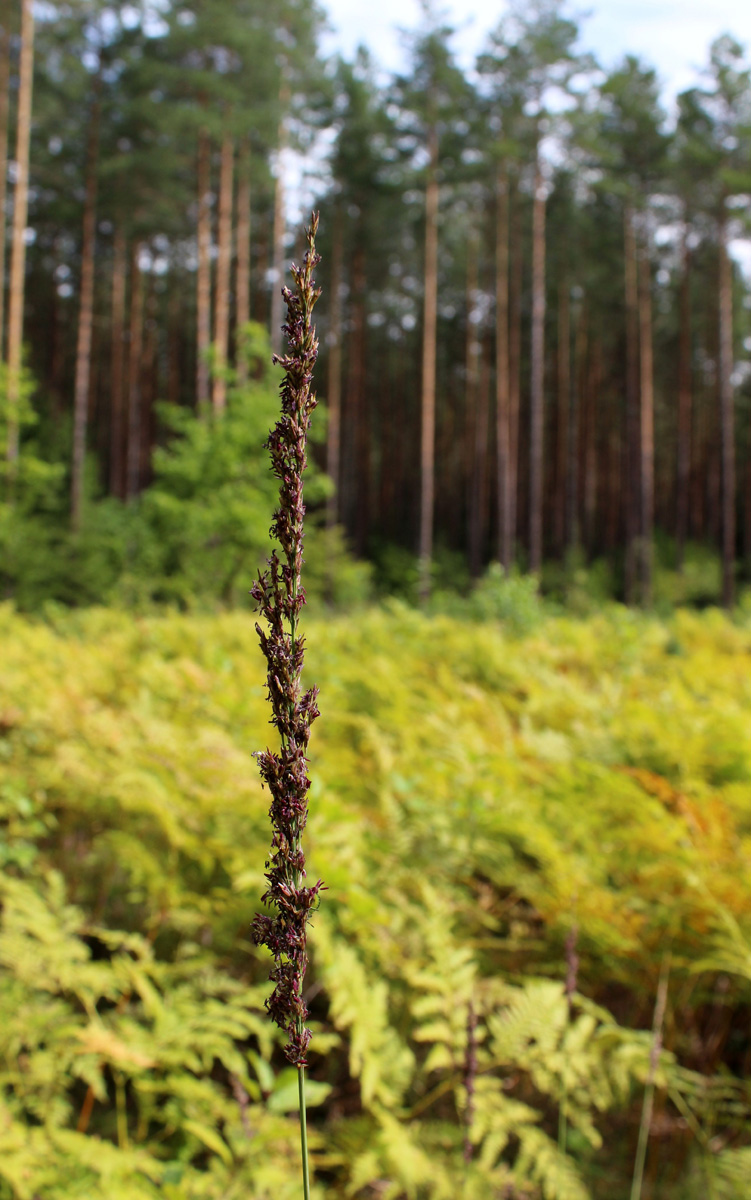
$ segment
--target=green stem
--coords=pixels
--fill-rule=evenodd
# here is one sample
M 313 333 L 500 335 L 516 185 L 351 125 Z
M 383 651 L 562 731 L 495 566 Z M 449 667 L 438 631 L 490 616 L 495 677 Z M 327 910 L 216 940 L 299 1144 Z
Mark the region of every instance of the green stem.
M 306 1113 L 304 1073 L 304 1067 L 298 1067 L 298 1076 L 299 1108 L 300 1124 L 301 1146 L 304 1200 L 310 1200 L 310 1193 Z
M 126 1107 L 125 1106 L 125 1092 L 122 1075 L 117 1071 L 115 1078 L 116 1120 L 116 1124 L 118 1140 L 118 1145 L 121 1150 L 127 1151 L 129 1147 Z
M 566 1023 L 561 1043 L 564 1054 L 561 1085 L 562 1089 L 559 1110 L 558 1135 L 558 1152 L 556 1196 L 562 1196 L 562 1185 L 563 1164 L 565 1159 L 567 1146 L 567 1115 L 568 1093 L 568 1076 L 564 1042 L 571 1018 L 571 1000 L 568 996 Z
M 645 1089 L 631 1191 L 631 1200 L 641 1200 L 645 1161 L 653 1111 L 656 1075 L 659 1064 L 663 1027 L 667 1002 L 668 981 L 670 968 L 670 951 L 663 955 L 653 1022 L 653 1038 L 648 1075 Z
M 559 1111 L 558 1140 L 558 1146 L 559 1156 L 557 1168 L 557 1191 L 558 1195 L 562 1195 L 562 1180 L 563 1162 L 566 1156 L 567 1138 L 567 1114 L 566 1116 L 567 1094 L 565 1068 L 564 1067 L 563 1086 L 563 1091 Z
M 643 1178 L 646 1156 L 647 1145 L 653 1109 L 654 1093 L 654 1083 L 649 1083 L 645 1090 L 642 1112 L 631 1193 L 631 1200 L 641 1200 Z

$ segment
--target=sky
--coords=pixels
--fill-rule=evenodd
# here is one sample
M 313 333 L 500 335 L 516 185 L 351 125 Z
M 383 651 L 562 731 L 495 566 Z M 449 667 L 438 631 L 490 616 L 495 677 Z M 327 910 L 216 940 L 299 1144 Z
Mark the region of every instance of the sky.
M 732 33 L 744 46 L 751 59 L 751 0 L 570 0 L 564 11 L 579 16 L 581 51 L 592 51 L 605 70 L 615 65 L 628 53 L 634 53 L 657 70 L 667 108 L 681 90 L 701 82 L 700 72 L 707 62 L 710 43 L 722 33 Z M 420 23 L 420 0 L 320 0 L 330 24 L 322 44 L 323 53 L 341 52 L 350 59 L 361 42 L 370 49 L 377 64 L 389 73 L 408 66 L 402 30 L 416 29 Z M 456 29 L 453 47 L 459 63 L 465 68 L 470 68 L 489 31 L 496 27 L 507 7 L 507 0 L 435 0 L 449 25 Z M 320 167 L 320 153 L 307 160 L 289 161 L 287 170 L 290 186 L 288 201 L 290 216 L 295 224 L 310 202 L 314 177 Z M 751 280 L 751 240 L 731 242 L 731 252 Z
M 635 53 L 656 68 L 668 98 L 696 82 L 697 71 L 706 63 L 709 44 L 718 35 L 729 31 L 751 50 L 751 0 L 592 0 L 574 1 L 568 11 L 590 13 L 580 23 L 582 30 L 581 49 L 592 50 L 605 68 L 613 65 L 627 53 Z M 367 45 L 378 63 L 388 70 L 400 69 L 406 63 L 398 28 L 414 28 L 419 24 L 420 0 L 321 0 L 333 28 L 324 41 L 324 49 L 351 55 L 361 41 Z M 489 30 L 496 26 L 506 6 L 503 0 L 443 0 L 443 10 L 458 33 L 453 44 L 460 62 L 469 67 Z

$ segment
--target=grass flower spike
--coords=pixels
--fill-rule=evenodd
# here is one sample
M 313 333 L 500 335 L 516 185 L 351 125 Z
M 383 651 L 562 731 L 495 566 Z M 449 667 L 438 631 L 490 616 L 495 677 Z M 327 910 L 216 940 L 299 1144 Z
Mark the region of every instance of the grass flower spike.
M 304 531 L 303 477 L 306 465 L 307 433 L 316 398 L 310 387 L 318 346 L 311 315 L 319 294 L 312 273 L 320 258 L 314 247 L 318 218 L 314 213 L 307 234 L 308 248 L 301 267 L 291 267 L 296 289 L 282 289 L 287 308 L 287 355 L 274 358 L 286 371 L 281 386 L 281 417 L 267 439 L 273 471 L 280 483 L 279 501 L 269 533 L 278 541 L 281 553 L 275 549 L 251 591 L 267 627 L 256 626 L 266 661 L 268 697 L 272 708 L 271 722 L 280 734 L 281 746 L 277 752 L 269 749 L 257 755 L 262 777 L 271 792 L 272 847 L 266 873 L 268 887 L 262 899 L 275 910 L 274 915 L 258 914 L 252 927 L 255 943 L 269 947 L 275 961 L 270 976 L 275 986 L 266 1006 L 274 1022 L 288 1033 L 286 1056 L 299 1069 L 302 1102 L 303 1074 L 310 1034 L 305 1024 L 308 1014 L 302 993 L 307 961 L 307 924 L 323 883 L 305 887 L 305 860 L 301 841 L 307 819 L 308 767 L 306 755 L 311 725 L 318 713 L 316 687 L 302 692 L 301 680 L 304 658 L 304 639 L 298 631 L 299 616 L 306 597 L 301 583 Z

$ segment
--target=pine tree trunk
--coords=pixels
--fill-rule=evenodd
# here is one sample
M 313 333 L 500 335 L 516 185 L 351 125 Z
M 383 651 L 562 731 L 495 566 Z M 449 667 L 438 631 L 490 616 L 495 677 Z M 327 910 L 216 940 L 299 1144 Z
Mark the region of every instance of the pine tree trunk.
M 249 141 L 244 139 L 240 147 L 238 166 L 236 273 L 236 320 L 238 334 L 235 345 L 238 379 L 242 385 L 247 379 L 247 362 L 241 342 L 244 331 L 250 319 L 250 293 L 251 271 L 250 245 L 251 229 L 251 189 L 250 174 L 251 170 Z
M 580 493 L 582 454 L 582 429 L 585 416 L 584 407 L 585 400 L 587 340 L 587 318 L 586 305 L 582 303 L 579 311 L 575 336 L 574 386 L 570 394 L 570 413 L 567 446 L 566 489 L 565 503 L 566 519 L 566 549 L 573 552 L 581 545 L 581 535 L 580 514 L 581 510 Z
M 343 262 L 343 224 L 341 211 L 337 210 L 334 215 L 330 301 L 330 329 L 328 375 L 328 409 L 326 470 L 332 484 L 332 490 L 327 502 L 326 522 L 329 529 L 339 522 L 341 425 L 342 371 L 342 312 L 341 293 Z
M 542 566 L 543 538 L 543 482 L 544 376 L 545 271 L 545 226 L 546 204 L 539 149 L 536 153 L 534 187 L 533 218 L 532 273 L 531 381 L 530 388 L 530 414 L 529 539 L 529 569 L 532 574 L 539 574 Z
M 225 133 L 222 144 L 221 156 L 218 228 L 218 247 L 215 302 L 214 373 L 212 384 L 212 405 L 215 415 L 222 415 L 226 406 L 226 371 L 229 340 L 230 284 L 232 253 L 232 218 L 234 149 L 231 134 Z
M 360 397 L 356 430 L 355 457 L 357 480 L 354 547 L 358 556 L 366 555 L 370 528 L 372 493 L 371 468 L 371 424 L 367 393 L 368 376 L 367 371 L 365 306 L 366 302 L 364 285 L 361 304 L 363 313 L 362 324 L 362 340 L 363 346 Z
M 140 243 L 134 243 L 131 258 L 131 290 L 129 348 L 127 447 L 126 470 L 126 498 L 130 503 L 138 496 L 140 480 L 141 398 L 141 369 L 143 326 L 143 291 L 139 260 L 141 248 Z
M 29 153 L 33 75 L 34 35 L 34 20 L 31 0 L 21 0 L 21 39 L 17 112 L 16 170 L 14 196 L 9 293 L 8 330 L 8 382 L 7 386 L 8 426 L 7 458 L 10 465 L 8 478 L 9 496 L 13 495 L 16 465 L 19 448 L 19 412 L 21 389 L 22 349 L 25 282 L 25 233 L 28 209 Z
M 366 356 L 366 265 L 363 239 L 356 236 L 352 264 L 350 296 L 351 325 L 348 343 L 347 396 L 348 422 L 347 435 L 346 468 L 342 476 L 343 487 L 340 514 L 346 512 L 348 528 L 352 536 L 357 554 L 363 553 L 363 511 L 368 502 L 368 469 L 362 469 L 361 455 L 364 435 L 363 426 L 366 421 L 365 404 Z
M 632 604 L 635 598 L 637 569 L 637 548 L 639 529 L 640 464 L 639 443 L 639 350 L 637 256 L 633 211 L 627 203 L 624 213 L 625 328 L 626 336 L 626 394 L 624 495 L 625 509 L 625 538 L 624 597 L 627 604 Z
M 735 594 L 734 571 L 735 549 L 735 454 L 734 401 L 732 380 L 733 358 L 733 323 L 732 274 L 727 245 L 727 230 L 724 200 L 718 226 L 719 270 L 719 379 L 721 458 L 721 502 L 722 524 L 723 603 L 726 608 L 732 608 Z
M 488 469 L 490 433 L 490 378 L 491 370 L 489 340 L 484 339 L 480 346 L 480 367 L 477 385 L 474 430 L 472 489 L 470 499 L 470 563 L 473 575 L 479 575 L 487 537 L 489 492 L 488 485 Z
M 694 402 L 693 431 L 691 453 L 691 479 L 688 536 L 696 540 L 702 540 L 705 532 L 705 506 L 706 502 L 705 485 L 706 474 L 705 469 L 705 454 L 706 446 L 704 404 L 706 388 L 699 379 Z
M 508 172 L 505 164 L 499 164 L 496 188 L 497 215 L 496 236 L 496 441 L 498 465 L 497 490 L 498 524 L 498 557 L 506 573 L 510 572 L 513 550 L 512 511 L 511 496 L 510 441 L 509 314 L 509 203 Z
M 654 501 L 654 383 L 651 286 L 651 264 L 648 231 L 645 224 L 639 253 L 638 272 L 638 289 L 640 352 L 640 541 L 639 564 L 641 603 L 648 608 L 652 602 Z
M 281 292 L 284 276 L 284 238 L 285 230 L 284 207 L 284 181 L 282 173 L 282 164 L 280 159 L 274 194 L 274 214 L 272 238 L 274 279 L 270 310 L 270 337 L 273 353 L 280 353 L 282 344 L 282 333 L 281 328 L 283 312 L 283 300 Z
M 676 487 L 676 547 L 677 569 L 682 572 L 688 528 L 691 464 L 692 386 L 691 359 L 691 309 L 690 296 L 691 274 L 691 253 L 688 242 L 689 225 L 687 216 L 684 220 L 682 239 L 682 275 L 680 295 L 680 324 L 679 347 Z
M 155 402 L 159 394 L 158 361 L 158 335 L 159 327 L 158 300 L 156 288 L 156 278 L 153 274 L 148 277 L 148 284 L 145 305 L 141 361 L 139 373 L 140 392 L 139 451 L 139 491 L 150 485 L 151 476 L 152 451 L 156 439 Z
M 510 219 L 511 239 L 509 303 L 509 523 L 511 534 L 511 545 L 510 562 L 513 563 L 517 531 L 518 489 L 519 473 L 519 425 L 520 421 L 522 292 L 523 270 L 521 210 L 516 181 L 510 196 Z
M 478 284 L 478 232 L 473 228 L 469 234 L 467 245 L 466 303 L 467 321 L 465 352 L 465 425 L 466 433 L 464 472 L 467 504 L 467 532 L 468 562 L 470 573 L 475 578 L 481 573 L 482 541 L 479 531 L 480 506 L 476 501 L 477 491 L 476 448 L 479 424 L 478 411 L 481 343 L 480 342 L 476 303 Z
M 274 194 L 274 206 L 272 244 L 272 254 L 274 278 L 270 311 L 270 337 L 272 349 L 275 353 L 280 353 L 282 345 L 283 300 L 281 290 L 284 283 L 285 235 L 285 207 L 284 154 L 286 146 L 286 123 L 283 117 L 279 126 L 277 165 Z M 284 105 L 286 92 L 283 85 L 280 102 Z
M 558 394 L 556 496 L 554 516 L 555 541 L 557 552 L 563 556 L 567 543 L 567 476 L 569 457 L 569 431 L 571 400 L 571 360 L 570 347 L 571 335 L 569 282 L 565 270 L 561 276 L 558 292 L 558 319 L 557 376 Z
M 624 489 L 623 474 L 625 459 L 622 442 L 615 418 L 610 418 L 610 428 L 606 444 L 607 450 L 605 489 L 606 493 L 604 531 L 604 543 L 606 551 L 615 555 L 620 546 L 621 518 L 623 514 L 622 494 Z
M 0 29 L 0 361 L 2 361 L 4 345 L 4 320 L 6 244 L 6 196 L 8 157 L 9 80 L 10 74 L 10 0 L 4 0 L 0 11 L 2 22 Z
M 82 262 L 75 376 L 71 489 L 71 519 L 74 530 L 80 530 L 83 510 L 85 461 L 92 344 L 94 297 L 94 273 L 96 230 L 97 179 L 99 151 L 101 64 L 94 82 L 86 153 L 85 184 L 82 242 Z
M 430 596 L 433 532 L 435 449 L 436 355 L 437 321 L 438 229 L 439 186 L 438 179 L 438 137 L 436 128 L 432 125 L 428 134 L 429 163 L 426 190 L 426 211 L 424 282 L 424 312 L 422 352 L 420 491 L 419 568 L 419 592 L 421 602 L 425 603 Z
M 599 339 L 594 341 L 591 353 L 591 360 L 586 376 L 586 411 L 584 455 L 583 469 L 584 473 L 584 504 L 583 509 L 585 542 L 589 556 L 594 557 L 596 542 L 596 525 L 598 490 L 597 450 L 598 438 L 598 399 L 600 391 L 602 371 L 602 349 Z
M 63 381 L 65 358 L 65 347 L 61 311 L 62 305 L 56 288 L 53 288 L 49 333 L 49 365 L 47 375 L 52 420 L 57 423 L 64 419 Z M 52 276 L 63 261 L 63 255 L 60 248 L 60 237 L 56 236 L 53 241 L 52 254 Z
M 180 303 L 181 295 L 173 274 L 170 278 L 167 306 L 167 400 L 172 405 L 178 405 L 180 401 L 180 393 L 181 373 L 180 369 L 181 341 L 181 307 Z
M 198 136 L 197 181 L 198 191 L 198 210 L 197 231 L 198 253 L 197 278 L 197 342 L 196 397 L 199 410 L 204 409 L 209 403 L 210 389 L 209 353 L 211 338 L 211 154 L 209 135 L 205 129 L 200 129 Z
M 124 333 L 126 289 L 127 255 L 126 237 L 122 226 L 118 226 L 115 233 L 113 252 L 111 339 L 111 377 L 110 400 L 111 404 L 110 427 L 110 493 L 121 499 L 125 499 L 124 453 L 124 421 L 123 417 L 125 349 Z
M 745 487 L 744 510 L 743 551 L 747 571 L 751 566 L 751 430 L 748 430 L 746 444 L 746 461 L 744 487 Z
M 252 295 L 253 299 L 252 311 L 255 319 L 259 324 L 264 325 L 270 320 L 269 311 L 268 295 L 266 284 L 268 278 L 269 262 L 269 230 L 267 221 L 258 222 L 256 234 L 257 246 L 256 276 L 259 284 Z

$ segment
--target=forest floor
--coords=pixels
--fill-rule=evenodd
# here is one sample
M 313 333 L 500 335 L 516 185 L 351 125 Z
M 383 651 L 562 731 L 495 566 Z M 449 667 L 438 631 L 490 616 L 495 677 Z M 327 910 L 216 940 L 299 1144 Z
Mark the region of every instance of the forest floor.
M 751 620 L 680 610 L 665 621 L 612 606 L 589 618 L 545 617 L 524 635 L 393 604 L 307 624 L 307 682 L 319 684 L 321 715 L 312 730 L 308 871 L 328 884 L 311 935 L 313 1138 L 319 1180 L 337 1197 L 390 1179 L 390 1196 L 450 1196 L 462 1177 L 467 1013 L 475 1002 L 487 1061 L 478 1095 L 467 1197 L 490 1195 L 506 1176 L 527 1196 L 552 1183 L 562 1086 L 570 1095 L 566 1197 L 628 1197 L 658 978 L 669 955 L 671 966 L 665 1045 L 644 1195 L 688 1198 L 737 1169 L 749 1108 L 733 1083 L 751 1075 L 751 871 Z M 0 1196 L 24 1196 L 19 1178 L 55 1200 L 106 1187 L 91 1135 L 113 1145 L 106 1188 L 111 1200 L 151 1197 L 294 1197 L 297 1187 L 289 1080 L 261 1013 L 268 963 L 247 939 L 269 849 L 268 804 L 252 754 L 270 738 L 261 654 L 250 614 L 135 616 L 103 609 L 25 618 L 0 607 L 0 805 L 5 876 L 1 956 L 4 1005 L 21 1015 L 4 1025 L 0 1078 L 9 1115 L 0 1139 Z M 508 1044 L 500 1016 L 529 991 L 558 1031 L 538 1062 L 539 1033 Z M 574 1081 L 562 1080 L 573 1028 L 588 1048 Z M 576 937 L 578 1005 L 567 1016 L 562 985 L 573 966 L 572 930 Z M 534 1169 L 522 1162 L 517 1129 L 541 1138 Z M 221 999 L 229 1024 L 204 1032 L 199 1015 Z M 709 1107 L 699 1097 L 699 1078 L 724 1081 Z M 58 1013 L 54 1042 L 44 1030 L 50 1004 Z M 249 1026 L 233 1007 L 253 1010 Z

